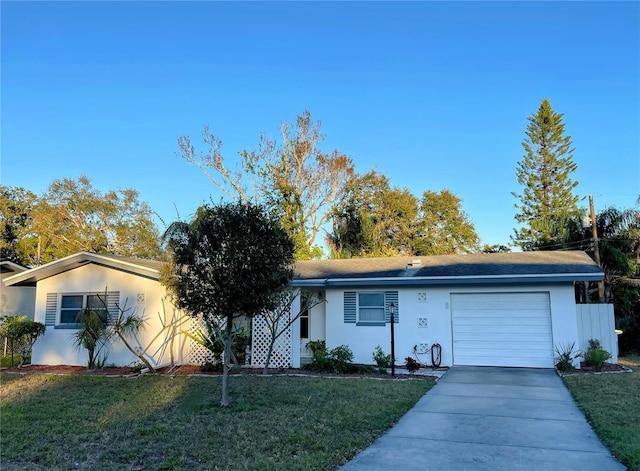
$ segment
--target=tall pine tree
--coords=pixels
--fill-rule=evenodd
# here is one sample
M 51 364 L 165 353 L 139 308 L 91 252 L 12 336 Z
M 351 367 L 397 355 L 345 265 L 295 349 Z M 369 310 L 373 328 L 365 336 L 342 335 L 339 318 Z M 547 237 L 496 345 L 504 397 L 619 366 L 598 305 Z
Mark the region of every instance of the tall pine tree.
M 516 230 L 512 240 L 524 250 L 536 250 L 558 242 L 568 219 L 578 214 L 578 197 L 572 193 L 578 182 L 571 179 L 571 174 L 577 169 L 577 165 L 573 160 L 573 151 L 571 137 L 565 135 L 565 126 L 563 122 L 563 114 L 554 111 L 549 100 L 544 97 L 537 112 L 529 116 L 525 140 L 521 143 L 526 153 L 518 164 L 516 172 L 518 183 L 523 186 L 523 193 L 511 193 L 519 200 L 515 205 L 519 212 L 515 216 L 516 221 L 523 226 Z

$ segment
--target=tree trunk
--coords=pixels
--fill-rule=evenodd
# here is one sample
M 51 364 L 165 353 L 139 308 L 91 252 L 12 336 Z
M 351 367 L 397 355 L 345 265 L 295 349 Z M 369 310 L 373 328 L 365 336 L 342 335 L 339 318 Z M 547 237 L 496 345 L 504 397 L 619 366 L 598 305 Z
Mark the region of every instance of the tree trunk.
M 264 367 L 263 370 L 263 375 L 267 375 L 268 373 L 268 369 L 272 354 L 274 348 L 275 340 L 273 333 L 272 332 L 272 337 L 267 354 Z
M 155 373 L 156 370 L 146 358 L 144 354 L 140 354 L 133 348 L 131 346 L 124 337 L 124 335 L 117 329 L 116 333 L 121 340 L 129 351 L 134 354 L 137 358 L 141 360 L 150 371 Z
M 229 366 L 231 355 L 232 333 L 232 325 L 233 317 L 227 319 L 227 327 L 226 325 L 223 341 L 224 344 L 223 361 L 222 390 L 221 407 L 229 407 L 229 393 L 228 389 L 229 375 Z

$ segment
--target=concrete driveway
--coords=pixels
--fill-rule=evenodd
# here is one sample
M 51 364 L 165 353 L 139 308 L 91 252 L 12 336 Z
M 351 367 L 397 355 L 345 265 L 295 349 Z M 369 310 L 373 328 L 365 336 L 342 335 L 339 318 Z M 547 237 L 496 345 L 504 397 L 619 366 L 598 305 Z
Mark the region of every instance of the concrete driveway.
M 625 469 L 601 443 L 573 401 L 568 391 L 554 370 L 481 367 L 453 367 L 396 425 L 341 469 L 345 471 L 359 471 L 392 470 L 396 471 L 427 470 L 510 470 L 618 471 Z

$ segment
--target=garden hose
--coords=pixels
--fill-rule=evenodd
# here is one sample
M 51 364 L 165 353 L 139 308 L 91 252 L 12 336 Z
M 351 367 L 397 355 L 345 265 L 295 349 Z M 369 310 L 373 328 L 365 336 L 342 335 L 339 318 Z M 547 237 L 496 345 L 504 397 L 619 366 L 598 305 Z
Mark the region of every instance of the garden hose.
M 436 368 L 440 367 L 441 363 L 441 352 L 442 348 L 440 344 L 435 343 L 423 354 L 431 353 L 431 366 Z M 428 367 L 428 365 L 423 364 L 420 360 L 415 345 L 414 348 L 414 355 L 418 361 L 421 367 Z

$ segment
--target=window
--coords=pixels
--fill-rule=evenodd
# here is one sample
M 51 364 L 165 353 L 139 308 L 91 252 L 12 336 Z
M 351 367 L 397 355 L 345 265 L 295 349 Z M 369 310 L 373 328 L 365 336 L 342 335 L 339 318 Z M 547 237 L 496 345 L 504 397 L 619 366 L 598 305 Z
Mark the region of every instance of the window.
M 398 291 L 386 291 L 382 292 L 366 291 L 344 291 L 344 323 L 352 323 L 365 326 L 382 326 L 390 322 L 389 304 L 393 303 L 395 307 L 394 323 L 399 323 Z
M 76 324 L 78 314 L 84 309 L 91 309 L 104 311 L 105 320 L 108 319 L 108 313 L 106 307 L 106 300 L 104 296 L 89 294 L 75 294 L 71 295 L 61 295 L 60 313 L 59 324 Z
M 358 322 L 365 323 L 385 323 L 385 296 L 384 292 L 362 292 L 358 294 Z
M 300 339 L 309 339 L 309 303 L 310 293 L 304 291 L 301 293 L 300 302 L 301 303 L 300 310 Z

